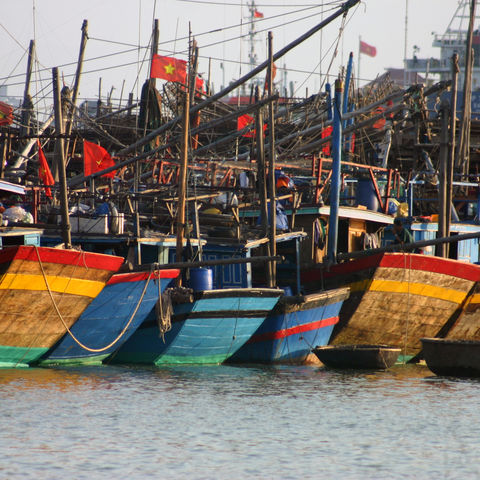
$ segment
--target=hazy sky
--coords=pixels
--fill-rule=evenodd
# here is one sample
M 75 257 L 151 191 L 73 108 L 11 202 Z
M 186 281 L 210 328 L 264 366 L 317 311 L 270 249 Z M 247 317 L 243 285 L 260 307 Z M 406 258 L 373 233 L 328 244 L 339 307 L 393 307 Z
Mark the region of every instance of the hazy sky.
M 106 96 L 114 86 L 113 98 L 119 98 L 125 79 L 124 100 L 132 90 L 137 95 L 137 76 L 141 85 L 148 74 L 147 47 L 150 41 L 153 18 L 158 18 L 160 23 L 160 53 L 184 58 L 190 21 L 193 34 L 197 36 L 200 52 L 199 72 L 208 71 L 208 57 L 212 57 L 212 80 L 217 92 L 223 83 L 221 61 L 225 67 L 224 74 L 227 82 L 247 72 L 249 66 L 238 61 L 248 62 L 248 42 L 238 40 L 240 32 L 247 33 L 248 25 L 206 34 L 214 30 L 247 22 L 247 0 L 197 0 L 204 3 L 169 0 L 2 0 L 3 7 L 0 22 L 0 85 L 8 85 L 8 95 L 22 95 L 29 40 L 35 38 L 37 46 L 38 69 L 47 69 L 34 74 L 31 93 L 50 94 L 51 66 L 58 66 L 65 76 L 65 82 L 70 84 L 77 60 L 83 19 L 89 20 L 89 33 L 80 96 L 94 98 L 98 95 L 99 78 L 102 77 L 102 95 Z M 336 76 L 340 65 L 346 63 L 350 51 L 354 51 L 356 63 L 359 37 L 378 49 L 375 59 L 363 55 L 361 61 L 361 79 L 373 79 L 387 67 L 401 67 L 404 54 L 405 26 L 405 0 L 365 0 L 349 12 L 343 37 L 338 44 L 338 54 L 330 70 L 331 75 Z M 265 42 L 268 28 L 273 31 L 275 52 L 330 14 L 339 2 L 332 0 L 323 0 L 323 7 L 313 0 L 256 0 L 258 11 L 264 14 L 264 20 L 256 22 L 256 30 L 266 30 L 258 34 L 257 52 L 261 62 L 266 55 Z M 326 74 L 342 20 L 338 19 L 323 30 L 323 35 L 317 34 L 277 63 L 279 68 L 285 64 L 289 69 L 287 81 L 293 81 L 299 95 L 304 95 L 307 86 L 310 94 L 319 88 L 321 82 L 319 62 L 323 51 L 321 71 Z M 408 55 L 412 56 L 413 44 L 420 47 L 419 57 L 438 56 L 438 50 L 432 47 L 432 32 L 443 33 L 458 5 L 458 0 L 409 0 Z M 48 99 L 40 101 L 46 106 L 51 103 Z

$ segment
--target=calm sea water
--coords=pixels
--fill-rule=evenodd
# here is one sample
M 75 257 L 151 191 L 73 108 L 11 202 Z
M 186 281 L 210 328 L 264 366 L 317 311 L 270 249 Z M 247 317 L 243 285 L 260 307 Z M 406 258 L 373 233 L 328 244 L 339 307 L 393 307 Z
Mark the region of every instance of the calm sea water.
M 374 373 L 337 372 L 318 367 L 232 367 L 228 366 L 157 368 L 107 367 L 59 369 L 0 370 L 0 478 L 71 479 L 141 479 L 145 478 L 202 479 L 403 478 L 480 478 L 480 433 L 478 427 L 480 408 L 480 381 L 436 378 L 424 367 L 398 366 L 388 372 Z

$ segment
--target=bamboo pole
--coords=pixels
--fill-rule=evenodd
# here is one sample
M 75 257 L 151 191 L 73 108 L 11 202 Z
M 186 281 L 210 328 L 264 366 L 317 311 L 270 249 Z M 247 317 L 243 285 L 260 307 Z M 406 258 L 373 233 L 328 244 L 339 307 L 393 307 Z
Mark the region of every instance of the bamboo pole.
M 267 192 L 265 169 L 264 136 L 263 129 L 263 113 L 262 109 L 258 109 L 256 117 L 256 141 L 257 179 L 259 188 L 260 210 L 260 214 L 262 229 L 262 235 L 267 236 L 268 226 Z M 255 96 L 257 100 L 259 96 L 258 85 L 255 90 Z
M 454 163 L 455 159 L 456 127 L 456 123 L 458 84 L 458 75 L 459 71 L 458 60 L 458 54 L 454 53 L 452 57 L 452 86 L 450 112 L 449 144 L 449 151 L 447 163 L 447 175 L 446 179 L 447 183 L 447 194 L 446 203 L 448 209 L 446 215 L 446 235 L 450 236 L 451 213 L 453 194 Z M 447 254 L 448 252 L 448 245 L 447 247 Z
M 342 136 L 342 120 L 341 115 L 343 88 L 343 82 L 338 78 L 335 83 L 335 93 L 333 109 L 332 157 L 333 161 L 332 166 L 332 173 L 330 187 L 330 211 L 328 235 L 327 258 L 330 263 L 336 263 L 337 253 L 338 231 L 338 214 L 340 197 L 341 177 Z
M 54 100 L 55 120 L 55 128 L 57 135 L 55 146 L 55 157 L 57 165 L 57 170 L 59 174 L 60 194 L 60 200 L 62 223 L 62 236 L 65 247 L 68 249 L 72 247 L 71 240 L 71 236 L 69 218 L 67 189 L 65 163 L 65 155 L 63 135 L 63 122 L 59 83 L 58 72 L 58 68 L 54 66 L 52 72 Z
M 234 258 L 211 260 L 206 260 L 195 262 L 177 262 L 166 264 L 156 264 L 140 265 L 132 267 L 129 271 L 136 272 L 150 271 L 152 266 L 156 269 L 180 269 L 197 267 L 208 266 L 218 266 L 240 264 L 276 262 L 282 262 L 286 259 L 282 256 L 270 257 L 272 256 L 257 256 L 259 257 Z
M 30 87 L 33 65 L 34 58 L 35 54 L 35 41 L 31 39 L 29 46 L 29 50 L 25 83 L 21 117 L 20 136 L 28 135 L 30 130 L 29 124 L 30 122 L 30 107 L 29 109 L 30 101 Z
M 73 127 L 73 122 L 74 112 L 78 96 L 80 81 L 82 70 L 85 50 L 88 37 L 88 20 L 84 19 L 81 30 L 82 30 L 82 34 L 81 38 L 80 47 L 75 76 L 74 84 L 72 94 L 71 103 L 73 106 L 70 111 L 66 124 L 65 132 L 66 138 L 66 143 L 65 150 L 67 159 L 69 154 L 70 139 L 69 137 Z
M 472 79 L 473 60 L 474 56 L 472 53 L 473 33 L 477 0 L 471 0 L 469 23 L 466 45 L 465 56 L 465 69 L 464 78 L 463 99 L 462 114 L 460 126 L 460 136 L 456 154 L 456 163 L 457 167 L 462 169 L 464 174 L 468 173 L 469 153 L 469 142 L 471 119 L 471 93 L 472 87 L 471 83 Z
M 179 198 L 177 208 L 176 231 L 176 256 L 177 260 L 182 259 L 183 244 L 185 228 L 185 208 L 187 168 L 188 158 L 189 132 L 190 97 L 191 91 L 189 87 L 189 83 L 191 66 L 191 57 L 185 95 L 183 115 L 182 130 L 182 145 L 179 184 Z M 177 277 L 177 285 L 181 286 L 182 281 L 181 277 Z
M 476 238 L 480 238 L 480 232 L 472 232 L 474 233 L 461 234 L 440 238 L 428 240 L 424 240 L 406 244 L 391 244 L 384 247 L 373 249 L 344 253 L 340 253 L 336 256 L 338 261 L 343 261 L 357 259 L 367 257 L 373 255 L 390 252 L 406 252 L 429 246 L 434 246 L 443 243 L 453 243 L 472 239 Z
M 273 101 L 268 105 L 269 111 L 269 187 L 270 209 L 270 228 L 269 232 L 270 250 L 270 256 L 276 256 L 276 203 L 275 198 L 276 194 L 275 175 L 275 118 Z M 273 55 L 273 35 L 270 30 L 268 33 L 268 51 L 269 63 L 267 76 L 268 86 L 267 90 L 269 98 L 272 96 L 273 86 L 273 70 L 274 66 Z M 276 287 L 276 263 L 271 261 L 269 271 L 269 287 Z
M 448 145 L 449 135 L 449 106 L 448 101 L 443 101 L 440 108 L 442 119 L 440 137 L 439 170 L 439 183 L 438 187 L 439 201 L 439 216 L 438 223 L 437 238 L 443 238 L 447 236 L 447 221 L 446 216 L 451 206 L 447 202 L 447 174 L 448 164 L 447 166 L 449 149 Z M 447 257 L 446 243 L 437 244 L 435 251 L 436 256 Z

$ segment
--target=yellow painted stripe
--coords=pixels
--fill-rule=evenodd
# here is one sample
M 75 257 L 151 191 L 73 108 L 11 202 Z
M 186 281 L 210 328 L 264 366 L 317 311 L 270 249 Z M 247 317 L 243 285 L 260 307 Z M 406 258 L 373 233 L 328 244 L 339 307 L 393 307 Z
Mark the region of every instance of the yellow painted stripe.
M 480 294 L 473 294 L 470 298 L 469 300 L 469 304 L 479 304 L 480 302 Z
M 400 293 L 424 296 L 448 301 L 459 304 L 463 302 L 467 294 L 466 292 L 420 283 L 386 280 L 367 280 L 369 279 L 349 284 L 351 291 L 360 291 L 367 290 L 379 292 Z
M 51 292 L 63 293 L 84 296 L 95 298 L 104 287 L 104 282 L 72 278 L 67 278 L 59 276 L 46 276 Z M 6 273 L 0 280 L 0 289 L 24 290 L 37 291 L 47 291 L 44 275 L 18 274 Z

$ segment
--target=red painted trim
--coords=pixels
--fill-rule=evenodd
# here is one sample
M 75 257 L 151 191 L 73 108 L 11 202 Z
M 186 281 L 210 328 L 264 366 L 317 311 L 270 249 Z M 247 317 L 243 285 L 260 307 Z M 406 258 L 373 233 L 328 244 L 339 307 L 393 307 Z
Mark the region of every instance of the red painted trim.
M 67 265 L 71 265 L 115 272 L 118 270 L 124 261 L 122 257 L 72 250 L 57 249 L 48 247 L 37 247 L 42 263 L 49 263 Z M 37 253 L 34 246 L 16 246 L 14 247 L 6 247 L 0 251 L 0 264 L 12 261 L 14 259 L 38 262 Z
M 339 275 L 351 274 L 359 272 L 366 269 L 380 267 L 416 270 L 443 274 L 472 281 L 480 281 L 480 265 L 470 264 L 465 262 L 426 255 L 414 254 L 392 253 L 387 253 L 383 254 L 378 254 L 333 266 L 327 271 L 323 271 L 324 278 L 330 278 Z M 321 277 L 321 269 L 312 269 L 301 276 L 303 282 L 318 281 Z
M 415 254 L 410 254 L 405 258 L 404 254 L 398 253 L 394 254 L 390 253 L 384 255 L 380 263 L 380 267 L 397 268 L 405 269 L 404 268 L 443 274 L 472 281 L 480 281 L 480 266 L 456 260 L 446 259 L 434 256 Z
M 121 283 L 142 281 L 146 280 L 150 276 L 151 279 L 170 279 L 177 278 L 180 272 L 178 269 L 171 269 L 167 270 L 161 270 L 153 272 L 143 272 L 137 273 L 137 272 L 118 274 L 113 275 L 107 284 L 116 284 Z
M 253 335 L 247 343 L 257 343 L 257 342 L 274 340 L 283 338 L 300 333 L 314 330 L 337 324 L 340 318 L 337 316 L 293 327 L 272 332 L 268 332 L 261 334 Z

